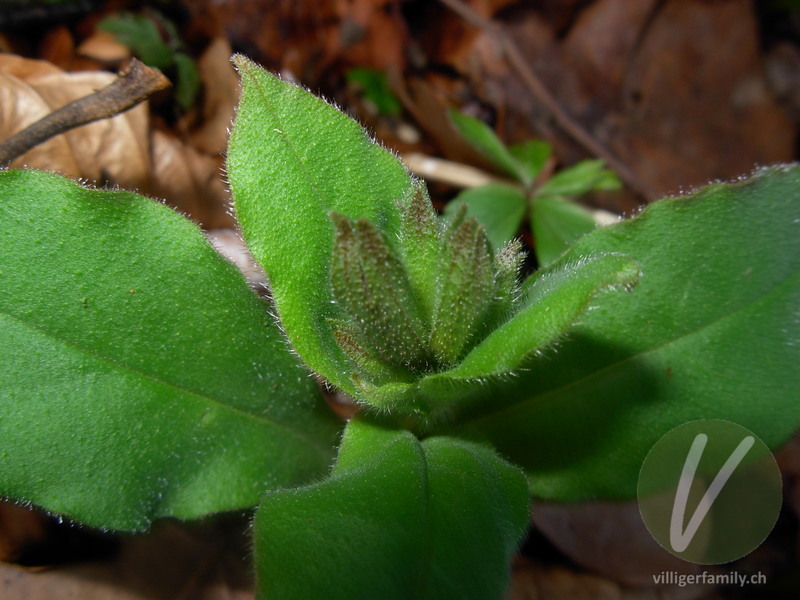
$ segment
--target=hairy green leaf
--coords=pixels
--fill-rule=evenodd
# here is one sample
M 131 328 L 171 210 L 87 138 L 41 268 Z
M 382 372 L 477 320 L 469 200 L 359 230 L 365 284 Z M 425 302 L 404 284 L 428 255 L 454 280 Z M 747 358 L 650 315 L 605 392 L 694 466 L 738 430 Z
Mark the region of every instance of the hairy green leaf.
M 435 415 L 448 413 L 464 404 L 471 404 L 473 395 L 490 386 L 498 387 L 502 381 L 529 367 L 532 359 L 565 334 L 588 308 L 593 297 L 603 290 L 616 287 L 630 288 L 637 282 L 640 273 L 637 263 L 620 254 L 602 254 L 580 259 L 540 271 L 525 284 L 520 308 L 510 318 L 470 351 L 458 365 L 447 371 L 431 374 L 413 383 L 398 383 L 379 387 L 370 391 L 369 399 L 375 405 L 395 408 L 409 405 Z M 482 403 L 490 407 L 498 405 L 490 391 Z
M 724 418 L 751 429 L 772 448 L 781 443 L 800 425 L 800 312 L 800 168 L 787 166 L 759 171 L 747 182 L 711 185 L 690 196 L 656 202 L 636 218 L 585 235 L 555 266 L 594 252 L 619 252 L 631 257 L 642 267 L 642 280 L 630 294 L 607 295 L 562 342 L 559 349 L 503 387 L 491 390 L 491 399 L 467 415 L 455 431 L 485 437 L 529 472 L 531 489 L 538 496 L 560 499 L 634 496 L 639 467 L 651 446 L 671 428 L 694 419 Z
M 95 526 L 119 529 L 141 529 L 154 518 L 166 516 L 185 518 L 255 505 L 264 489 L 297 483 L 325 471 L 338 430 L 306 371 L 290 356 L 264 303 L 253 294 L 235 267 L 216 253 L 195 225 L 167 207 L 132 193 L 87 189 L 53 174 L 31 171 L 0 171 L 0 443 L 0 495 L 31 502 Z
M 591 299 L 601 290 L 618 287 L 632 288 L 639 279 L 640 272 L 637 264 L 624 255 L 604 254 L 598 256 L 578 259 L 573 263 L 567 263 L 556 269 L 538 272 L 523 288 L 524 296 L 521 309 L 506 323 L 494 331 L 461 362 L 448 376 L 456 378 L 476 378 L 509 373 L 522 366 L 531 355 L 564 334 L 586 310 Z
M 228 173 L 238 218 L 250 250 L 267 272 L 275 302 L 283 325 L 297 352 L 310 367 L 341 388 L 354 393 L 348 361 L 336 342 L 330 320 L 339 316 L 332 301 L 329 281 L 335 230 L 329 213 L 337 212 L 351 219 L 365 218 L 378 227 L 388 239 L 396 237 L 400 220 L 400 202 L 408 202 L 413 193 L 412 181 L 406 170 L 394 156 L 373 142 L 359 125 L 333 107 L 298 87 L 282 81 L 240 55 L 234 59 L 242 78 L 243 91 L 228 151 Z
M 475 219 L 468 219 L 448 230 L 445 257 L 442 266 L 441 290 L 438 295 L 438 305 L 434 313 L 430 337 L 430 347 L 440 364 L 453 364 L 463 355 L 475 333 L 481 317 L 491 302 L 495 291 L 495 284 L 489 243 L 483 229 Z
M 451 438 L 432 438 L 420 443 L 412 434 L 356 420 L 348 425 L 337 462 L 329 478 L 306 487 L 268 493 L 257 513 L 255 524 L 255 557 L 260 597 L 269 600 L 316 598 L 356 600 L 438 600 L 442 598 L 485 600 L 502 599 L 512 556 L 528 522 L 528 496 L 523 474 L 484 446 Z
M 331 285 L 335 301 L 349 318 L 350 327 L 370 350 L 385 363 L 414 369 L 420 356 L 425 354 L 426 325 L 421 308 L 409 285 L 403 265 L 386 244 L 380 232 L 369 221 L 362 219 L 352 222 L 337 213 L 332 214 L 336 230 L 333 262 L 331 270 Z
M 441 221 L 431 203 L 425 185 L 421 182 L 415 182 L 415 190 L 410 202 L 402 212 L 402 221 L 400 231 L 399 242 L 402 259 L 411 285 L 424 309 L 426 318 L 430 320 L 436 308 L 437 298 L 440 291 L 438 283 L 442 257 Z

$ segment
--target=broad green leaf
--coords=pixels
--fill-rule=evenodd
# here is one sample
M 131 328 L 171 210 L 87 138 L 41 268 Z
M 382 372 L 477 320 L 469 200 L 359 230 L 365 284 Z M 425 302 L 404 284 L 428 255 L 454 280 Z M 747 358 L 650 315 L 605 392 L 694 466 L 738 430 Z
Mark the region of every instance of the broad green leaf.
M 437 600 L 444 598 L 487 600 L 503 598 L 511 560 L 528 521 L 528 500 L 525 479 L 520 472 L 484 446 L 451 438 L 432 438 L 420 443 L 412 434 L 356 420 L 348 425 L 337 462 L 329 478 L 303 488 L 271 492 L 265 496 L 255 519 L 255 558 L 259 595 L 266 600 L 325 598 L 331 600 Z
M 452 201 L 446 207 L 445 214 L 451 217 L 456 213 L 461 205 L 467 205 L 467 215 L 475 218 L 482 224 L 493 247 L 497 250 L 516 235 L 520 227 L 526 208 L 526 201 L 521 189 L 514 186 L 497 183 L 476 187 L 463 191 Z
M 537 191 L 537 195 L 551 196 L 555 195 L 576 196 L 596 190 L 602 190 L 611 191 L 620 189 L 621 183 L 613 172 L 605 167 L 604 161 L 597 159 L 591 159 L 582 161 L 557 173 L 541 187 Z
M 325 471 L 338 430 L 307 373 L 289 353 L 264 303 L 255 296 L 234 266 L 215 252 L 195 225 L 169 208 L 132 193 L 87 189 L 53 174 L 32 171 L 3 171 L 0 180 L 0 495 L 30 502 L 94 526 L 128 530 L 145 528 L 152 519 L 168 516 L 187 518 L 255 505 L 264 489 L 295 484 Z
M 407 404 L 434 414 L 448 411 L 454 406 L 458 406 L 490 380 L 495 384 L 528 368 L 532 359 L 565 334 L 588 308 L 591 300 L 602 290 L 618 287 L 629 288 L 637 282 L 640 273 L 637 264 L 625 256 L 613 253 L 580 258 L 538 273 L 525 284 L 521 309 L 480 343 L 454 368 L 444 372 L 429 375 L 412 384 L 396 383 L 368 391 L 368 398 L 375 405 L 397 408 Z M 488 403 L 493 406 L 496 401 L 489 399 Z
M 579 238 L 596 228 L 596 222 L 592 216 L 587 210 L 563 197 L 555 196 L 540 196 L 533 199 L 531 215 L 531 225 L 534 238 L 534 248 L 540 265 L 545 266 L 557 259 L 561 254 Z
M 530 140 L 521 144 L 510 145 L 508 149 L 511 154 L 517 161 L 521 168 L 525 170 L 530 182 L 534 181 L 546 164 L 552 153 L 552 149 L 550 144 L 542 140 Z
M 632 288 L 639 279 L 640 272 L 637 264 L 625 255 L 603 254 L 598 256 L 576 259 L 575 263 L 567 263 L 558 268 L 540 273 L 523 287 L 524 297 L 522 309 L 507 322 L 492 333 L 482 342 L 454 369 L 447 374 L 451 378 L 467 379 L 507 374 L 524 365 L 526 359 L 549 343 L 559 338 L 588 307 L 590 301 L 599 291 L 611 288 Z
M 596 497 L 634 497 L 639 468 L 648 450 L 668 430 L 692 419 L 727 419 L 751 429 L 772 448 L 780 444 L 800 425 L 800 324 L 800 167 L 786 166 L 758 171 L 752 179 L 734 184 L 714 184 L 687 197 L 658 201 L 633 219 L 583 236 L 558 264 L 595 252 L 621 252 L 640 264 L 643 278 L 630 294 L 608 294 L 561 343 L 560 347 L 491 395 L 492 402 L 461 416 L 462 422 L 454 431 L 488 437 L 506 456 L 529 471 L 531 490 L 538 496 L 563 500 Z
M 517 160 L 489 126 L 481 120 L 459 112 L 451 110 L 449 116 L 461 135 L 490 162 L 502 171 L 526 185 L 530 183 L 526 169 L 521 168 Z
M 400 216 L 398 203 L 408 200 L 413 192 L 412 179 L 396 157 L 373 142 L 359 125 L 333 107 L 298 87 L 280 80 L 240 55 L 234 59 L 242 78 L 243 91 L 228 151 L 228 173 L 238 218 L 248 247 L 267 272 L 274 299 L 284 328 L 297 352 L 310 367 L 341 388 L 354 393 L 346 358 L 336 343 L 329 320 L 338 317 L 337 308 L 331 303 L 330 270 L 335 230 L 329 213 L 336 212 L 351 219 L 366 218 L 384 232 L 388 240 L 396 237 Z

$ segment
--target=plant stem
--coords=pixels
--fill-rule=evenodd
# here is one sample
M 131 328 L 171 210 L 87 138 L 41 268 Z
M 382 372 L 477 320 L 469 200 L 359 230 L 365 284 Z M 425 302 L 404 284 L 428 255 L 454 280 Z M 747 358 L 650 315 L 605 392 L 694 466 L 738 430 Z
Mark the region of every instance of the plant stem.
M 147 66 L 133 58 L 128 64 L 119 71 L 117 79 L 105 87 L 87 96 L 77 99 L 45 116 L 0 144 L 0 166 L 6 166 L 12 160 L 53 137 L 79 126 L 119 114 L 140 103 L 157 91 L 167 88 L 171 85 L 168 79 L 158 70 Z

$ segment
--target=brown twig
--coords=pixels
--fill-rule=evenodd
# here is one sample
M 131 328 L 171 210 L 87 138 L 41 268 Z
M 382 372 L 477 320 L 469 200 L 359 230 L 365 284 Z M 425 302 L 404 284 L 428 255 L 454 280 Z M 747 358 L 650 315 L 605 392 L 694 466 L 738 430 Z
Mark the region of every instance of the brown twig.
M 87 96 L 77 99 L 45 116 L 0 144 L 0 165 L 5 166 L 12 160 L 51 138 L 79 126 L 119 114 L 138 104 L 157 91 L 167 88 L 171 85 L 168 79 L 158 70 L 147 66 L 133 58 L 124 68 L 119 71 L 117 79 L 107 86 Z
M 461 0 L 438 0 L 455 12 L 466 21 L 492 35 L 499 47 L 506 55 L 509 62 L 531 94 L 553 117 L 556 123 L 575 141 L 593 155 L 604 160 L 632 190 L 648 199 L 655 199 L 656 195 L 653 189 L 642 180 L 608 149 L 597 140 L 566 111 L 530 67 L 516 45 L 500 26 L 477 13 Z

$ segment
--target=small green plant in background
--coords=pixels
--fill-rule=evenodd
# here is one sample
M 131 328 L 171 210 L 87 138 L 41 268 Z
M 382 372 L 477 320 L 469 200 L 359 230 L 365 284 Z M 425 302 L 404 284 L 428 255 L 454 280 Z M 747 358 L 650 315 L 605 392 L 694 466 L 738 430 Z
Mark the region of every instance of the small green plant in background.
M 745 182 L 712 185 L 686 197 L 661 200 L 633 219 L 585 234 L 548 266 L 520 280 L 521 245 L 514 241 L 494 247 L 481 224 L 463 213 L 446 220 L 432 210 L 424 185 L 350 119 L 328 104 L 237 56 L 243 90 L 228 152 L 228 175 L 244 240 L 269 277 L 274 306 L 257 297 L 234 266 L 217 254 L 194 224 L 166 206 L 130 192 L 90 189 L 51 173 L 0 171 L 0 493 L 96 528 L 144 531 L 155 518 L 191 519 L 218 512 L 256 507 L 253 532 L 258 595 L 265 599 L 502 599 L 512 559 L 527 526 L 530 496 L 564 501 L 635 497 L 638 471 L 650 447 L 667 431 L 691 419 L 721 417 L 747 426 L 774 449 L 798 428 L 800 257 L 800 167 L 784 166 L 760 170 Z M 308 370 L 353 398 L 363 410 L 346 424 L 332 416 Z
M 131 52 L 147 65 L 159 69 L 170 77 L 174 84 L 175 99 L 182 110 L 186 111 L 192 106 L 200 89 L 200 78 L 198 69 L 194 61 L 185 50 L 175 25 L 169 20 L 158 12 L 151 11 L 146 15 L 124 13 L 106 18 L 98 24 L 98 29 L 113 34 L 118 42 L 130 48 Z
M 461 135 L 495 167 L 514 180 L 515 184 L 493 183 L 466 190 L 449 203 L 445 214 L 455 214 L 462 205 L 467 206 L 467 213 L 482 223 L 493 245 L 498 248 L 517 235 L 524 220 L 529 218 L 537 260 L 541 266 L 550 264 L 580 237 L 594 229 L 597 225 L 592 213 L 571 200 L 595 190 L 618 190 L 621 185 L 615 174 L 605 167 L 602 160 L 588 159 L 561 170 L 545 181 L 541 181 L 541 175 L 552 155 L 552 147 L 546 142 L 537 139 L 516 145 L 506 146 L 488 125 L 473 117 L 452 110 L 450 116 Z
M 371 104 L 377 114 L 384 116 L 399 116 L 402 111 L 402 105 L 400 101 L 391 90 L 386 73 L 374 69 L 364 68 L 352 68 L 347 73 L 346 78 L 349 83 L 359 88 L 365 101 Z

